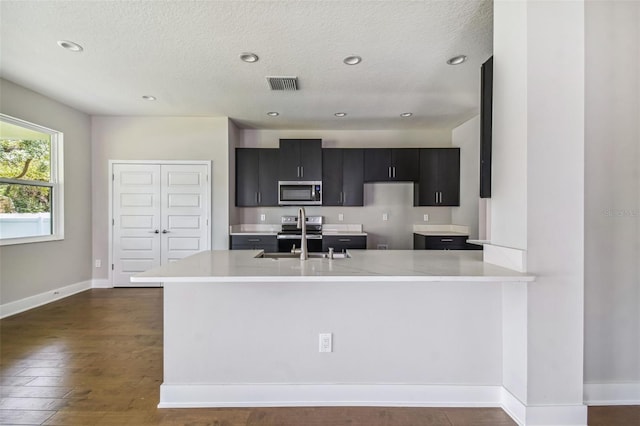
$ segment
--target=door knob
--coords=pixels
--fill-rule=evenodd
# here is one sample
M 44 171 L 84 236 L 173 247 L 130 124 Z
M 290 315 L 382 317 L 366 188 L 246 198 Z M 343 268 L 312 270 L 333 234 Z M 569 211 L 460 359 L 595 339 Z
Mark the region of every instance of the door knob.
M 165 229 L 165 230 L 162 231 L 163 235 L 164 234 L 171 232 L 169 231 Z

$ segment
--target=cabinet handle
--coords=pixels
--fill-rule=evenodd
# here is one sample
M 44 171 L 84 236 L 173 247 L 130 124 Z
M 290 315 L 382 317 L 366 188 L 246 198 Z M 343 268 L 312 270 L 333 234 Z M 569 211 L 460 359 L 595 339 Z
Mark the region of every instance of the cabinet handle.
M 388 168 L 388 177 L 391 178 L 392 176 L 392 168 L 390 165 Z
M 341 190 L 339 197 L 339 203 L 342 204 L 343 202 L 343 193 Z
M 255 195 L 255 203 L 258 204 L 259 204 L 258 197 L 258 192 L 256 192 Z
M 261 193 L 259 192 L 258 191 L 257 196 L 258 204 L 261 204 Z
M 300 166 L 297 166 L 297 176 L 299 179 L 300 175 Z
M 349 238 L 339 238 L 338 241 L 341 242 L 351 242 L 351 239 Z
M 442 237 L 441 242 L 453 242 L 453 239 L 449 238 L 443 238 Z
M 301 169 L 300 176 L 300 177 L 304 177 L 304 167 L 302 166 L 300 166 L 300 171 Z
M 438 193 L 436 190 L 435 195 L 435 204 L 438 204 Z
M 260 239 L 258 238 L 250 238 L 246 241 L 251 242 L 260 242 Z
M 440 190 L 439 195 L 439 202 L 441 205 L 442 201 L 442 193 Z
M 392 168 L 393 176 L 391 177 L 396 178 L 396 168 L 394 165 Z

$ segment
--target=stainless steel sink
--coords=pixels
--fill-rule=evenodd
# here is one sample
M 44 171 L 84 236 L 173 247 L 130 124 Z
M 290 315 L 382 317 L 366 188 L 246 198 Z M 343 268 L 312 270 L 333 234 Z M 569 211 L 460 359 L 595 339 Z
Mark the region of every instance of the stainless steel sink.
M 273 253 L 269 253 L 261 252 L 254 257 L 257 258 L 261 258 L 277 260 L 284 259 L 299 259 L 301 254 L 297 253 L 281 252 Z M 314 252 L 312 253 L 308 253 L 308 259 L 329 259 L 328 253 L 318 253 Z M 333 253 L 333 259 L 345 259 L 351 257 L 347 251 L 343 253 Z

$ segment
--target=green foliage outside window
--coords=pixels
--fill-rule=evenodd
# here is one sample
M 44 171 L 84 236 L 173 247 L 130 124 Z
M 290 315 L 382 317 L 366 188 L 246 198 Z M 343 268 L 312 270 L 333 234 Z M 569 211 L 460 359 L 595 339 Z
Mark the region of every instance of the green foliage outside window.
M 50 143 L 46 140 L 4 139 L 0 140 L 0 177 L 4 178 L 37 182 L 50 182 Z M 0 213 L 38 213 L 51 211 L 50 188 L 44 186 L 3 183 L 0 187 Z

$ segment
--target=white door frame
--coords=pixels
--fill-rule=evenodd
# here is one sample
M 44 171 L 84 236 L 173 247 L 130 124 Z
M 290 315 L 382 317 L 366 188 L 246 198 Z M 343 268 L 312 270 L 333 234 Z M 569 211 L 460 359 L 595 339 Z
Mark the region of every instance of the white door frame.
M 207 190 L 207 195 L 208 199 L 206 216 L 209 229 L 207 236 L 206 248 L 208 251 L 211 247 L 213 225 L 211 220 L 212 204 L 212 164 L 211 160 L 114 160 L 108 160 L 108 173 L 112 175 L 112 179 L 108 179 L 108 233 L 108 262 L 107 266 L 109 287 L 113 287 L 113 266 L 114 262 L 113 247 L 113 226 L 114 222 L 113 211 L 113 184 L 114 180 L 113 173 L 113 168 L 114 164 L 137 164 L 180 165 L 203 165 L 207 166 L 208 181 Z

